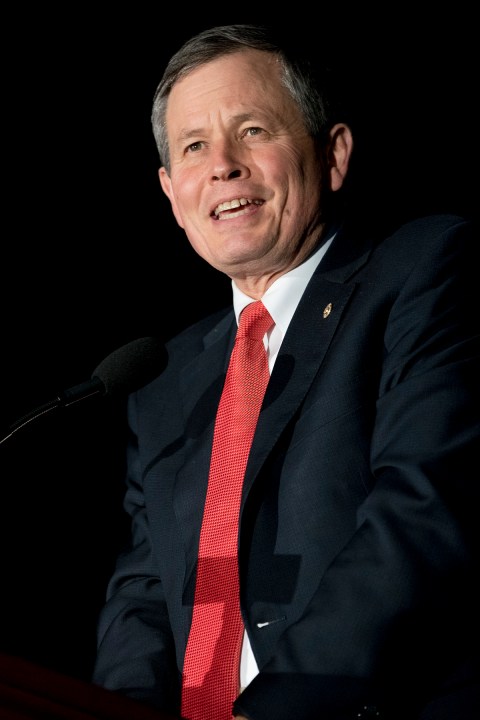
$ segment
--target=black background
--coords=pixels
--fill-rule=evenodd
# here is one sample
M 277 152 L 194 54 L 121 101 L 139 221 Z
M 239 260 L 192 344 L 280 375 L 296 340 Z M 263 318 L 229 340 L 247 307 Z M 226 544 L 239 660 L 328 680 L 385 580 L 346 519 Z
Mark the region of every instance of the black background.
M 252 4 L 241 14 L 198 9 L 193 18 L 185 7 L 170 7 L 168 14 L 127 4 L 111 14 L 83 4 L 66 9 L 22 8 L 2 12 L 2 147 L 1 328 L 0 419 L 4 437 L 11 422 L 89 376 L 100 361 L 116 348 L 136 338 L 154 334 L 166 339 L 207 312 L 230 301 L 230 284 L 196 256 L 174 221 L 157 179 L 158 158 L 150 128 L 150 102 L 168 57 L 191 34 L 213 24 L 272 20 Z M 114 558 L 128 528 L 121 509 L 123 486 L 123 401 L 99 400 L 64 409 L 40 419 L 0 445 L 0 535 L 1 565 L 0 650 L 87 679 L 93 662 L 96 620 Z M 398 220 L 429 211 L 459 212 L 477 218 L 478 172 L 478 40 L 473 12 L 456 3 L 443 9 L 391 5 L 381 12 L 365 7 L 352 13 L 344 4 L 325 10 L 294 4 L 274 20 L 297 40 L 324 49 L 349 77 L 361 112 L 362 211 L 366 228 L 375 215 Z

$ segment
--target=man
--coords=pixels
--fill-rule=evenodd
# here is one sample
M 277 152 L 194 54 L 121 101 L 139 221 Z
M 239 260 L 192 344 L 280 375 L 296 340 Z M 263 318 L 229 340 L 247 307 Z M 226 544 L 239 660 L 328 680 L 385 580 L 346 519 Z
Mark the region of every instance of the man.
M 264 336 L 270 374 L 244 475 L 238 511 L 238 600 L 241 610 L 242 642 L 235 695 L 226 701 L 236 718 L 302 720 L 337 718 L 470 719 L 478 694 L 478 645 L 474 637 L 476 617 L 474 583 L 479 424 L 478 405 L 479 337 L 473 290 L 473 243 L 468 222 L 447 214 L 413 220 L 380 241 L 371 228 L 368 210 L 357 225 L 348 212 L 346 189 L 354 144 L 351 129 L 324 88 L 314 85 L 317 77 L 278 48 L 265 30 L 255 26 L 230 26 L 210 29 L 185 44 L 171 60 L 154 98 L 152 124 L 161 160 L 160 183 L 195 252 L 232 280 L 233 306 L 199 322 L 168 343 L 169 363 L 163 374 L 129 398 L 128 476 L 125 506 L 132 518 L 132 544 L 119 559 L 100 620 L 95 682 L 187 719 L 203 716 L 189 710 L 187 656 L 199 603 L 195 603 L 202 527 L 216 417 L 239 318 L 247 304 L 261 299 L 274 324 Z M 209 705 L 204 720 L 218 717 Z M 213 675 L 214 659 L 204 677 Z M 203 658 L 211 651 L 192 652 Z

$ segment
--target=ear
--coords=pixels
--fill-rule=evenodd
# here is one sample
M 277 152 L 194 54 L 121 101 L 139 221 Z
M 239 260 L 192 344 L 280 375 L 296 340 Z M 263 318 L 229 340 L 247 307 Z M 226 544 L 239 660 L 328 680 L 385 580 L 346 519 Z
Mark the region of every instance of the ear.
M 180 227 L 184 228 L 175 198 L 170 177 L 166 171 L 165 167 L 161 167 L 158 172 L 159 176 L 160 183 L 163 191 L 170 201 L 172 208 L 173 213 L 177 222 Z
M 347 175 L 351 155 L 353 148 L 353 138 L 351 130 L 349 126 L 342 123 L 334 125 L 329 134 L 329 140 L 327 148 L 327 163 L 330 180 L 330 189 L 335 192 L 341 188 Z

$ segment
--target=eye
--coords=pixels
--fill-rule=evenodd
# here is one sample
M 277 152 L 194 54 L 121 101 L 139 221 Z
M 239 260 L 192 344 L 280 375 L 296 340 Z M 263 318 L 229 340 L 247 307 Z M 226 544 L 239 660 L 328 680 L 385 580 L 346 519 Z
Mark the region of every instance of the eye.
M 245 137 L 255 137 L 264 133 L 266 132 L 261 128 L 259 127 L 249 127 L 244 130 L 243 135 Z
M 199 151 L 203 146 L 203 142 L 199 141 L 197 141 L 187 146 L 186 151 L 188 153 L 194 153 Z

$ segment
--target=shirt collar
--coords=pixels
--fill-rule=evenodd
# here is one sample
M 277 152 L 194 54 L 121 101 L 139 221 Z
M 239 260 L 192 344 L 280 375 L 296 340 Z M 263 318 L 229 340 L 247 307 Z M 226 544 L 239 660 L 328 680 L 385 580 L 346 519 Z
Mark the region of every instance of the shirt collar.
M 276 326 L 281 330 L 284 335 L 304 291 L 308 283 L 333 240 L 336 233 L 334 229 L 329 235 L 326 241 L 301 264 L 278 278 L 267 290 L 261 299 L 274 321 Z M 252 298 L 243 293 L 232 279 L 233 304 L 237 325 L 242 311 L 248 304 L 252 302 Z

